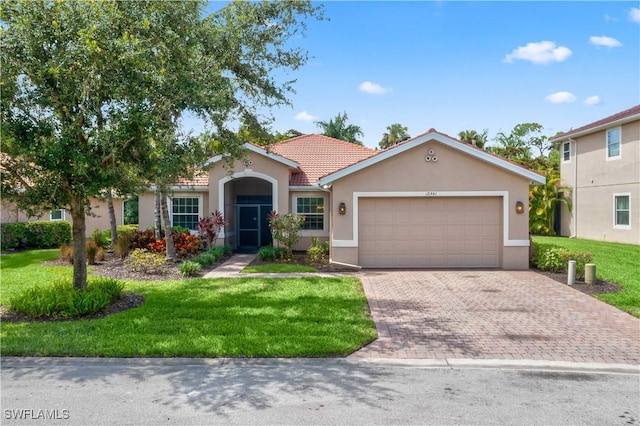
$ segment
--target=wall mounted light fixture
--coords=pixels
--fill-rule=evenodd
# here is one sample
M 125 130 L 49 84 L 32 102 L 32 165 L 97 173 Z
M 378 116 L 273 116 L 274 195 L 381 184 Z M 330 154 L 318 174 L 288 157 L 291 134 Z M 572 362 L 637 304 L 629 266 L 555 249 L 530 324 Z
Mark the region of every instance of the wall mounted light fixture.
M 516 213 L 520 214 L 524 212 L 524 206 L 523 202 L 519 201 L 517 203 L 516 201 L 515 209 Z
M 340 202 L 338 210 L 340 215 L 342 215 L 346 214 L 346 204 L 344 202 Z

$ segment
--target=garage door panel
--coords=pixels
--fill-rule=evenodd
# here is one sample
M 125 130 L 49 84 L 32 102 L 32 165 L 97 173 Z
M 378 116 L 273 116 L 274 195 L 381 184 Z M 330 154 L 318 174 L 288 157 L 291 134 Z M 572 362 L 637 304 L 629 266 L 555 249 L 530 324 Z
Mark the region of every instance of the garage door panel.
M 437 198 L 360 198 L 359 204 L 359 263 L 366 267 L 500 267 L 501 243 L 502 199 L 497 197 L 459 198 Z

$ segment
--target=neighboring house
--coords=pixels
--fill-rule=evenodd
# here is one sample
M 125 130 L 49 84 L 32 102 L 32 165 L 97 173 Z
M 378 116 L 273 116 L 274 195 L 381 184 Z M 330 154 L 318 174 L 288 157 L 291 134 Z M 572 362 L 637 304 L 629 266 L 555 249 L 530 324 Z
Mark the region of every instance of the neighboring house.
M 560 235 L 595 240 L 640 244 L 640 104 L 626 110 L 562 134 L 551 139 L 552 142 L 559 144 L 561 160 L 561 184 L 571 188 L 572 210 L 561 208 Z
M 49 220 L 53 221 L 60 220 L 65 220 L 72 223 L 71 214 L 63 209 L 46 212 L 34 217 L 30 217 L 24 212 L 20 210 L 12 203 L 2 200 L 0 205 L 1 209 L 0 223 L 28 222 L 39 220 Z M 107 202 L 102 200 L 92 199 L 90 203 L 92 210 L 92 215 L 86 217 L 86 234 L 88 238 L 95 229 L 99 229 L 103 231 L 110 228 L 108 213 Z M 123 199 L 114 197 L 113 201 L 117 224 L 123 224 Z
M 364 267 L 406 267 L 527 269 L 529 249 L 528 214 L 528 192 L 530 184 L 546 182 L 542 175 L 431 129 L 426 133 L 382 151 L 378 151 L 319 135 L 304 135 L 273 145 L 268 150 L 247 143 L 248 157 L 243 161 L 236 160 L 232 170 L 226 170 L 222 155 L 208 160 L 208 171 L 192 181 L 182 181 L 171 188 L 170 212 L 173 224 L 195 229 L 198 219 L 217 209 L 221 210 L 228 223 L 219 237 L 222 242 L 240 250 L 254 250 L 271 242 L 266 215 L 273 209 L 282 214 L 290 212 L 305 216 L 301 241 L 296 248 L 305 250 L 313 237 L 329 241 L 332 263 Z M 148 192 L 139 196 L 140 229 L 152 227 L 154 220 L 154 193 Z

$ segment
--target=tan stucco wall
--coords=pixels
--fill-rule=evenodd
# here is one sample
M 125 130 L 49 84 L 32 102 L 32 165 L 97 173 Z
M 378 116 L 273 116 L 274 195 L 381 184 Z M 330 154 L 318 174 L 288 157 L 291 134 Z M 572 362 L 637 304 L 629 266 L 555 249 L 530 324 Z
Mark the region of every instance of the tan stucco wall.
M 572 194 L 573 212 L 563 209 L 561 235 L 588 239 L 640 244 L 640 120 L 611 128 L 621 127 L 621 159 L 606 160 L 606 133 L 608 129 L 574 139 L 571 143 L 571 161 L 561 163 L 561 184 L 573 188 Z M 613 193 L 630 193 L 631 211 L 631 229 L 614 229 L 614 202 Z
M 110 228 L 107 203 L 106 201 L 92 199 L 90 203 L 92 215 L 86 216 L 85 222 L 86 232 L 88 238 L 96 228 L 102 231 Z M 29 217 L 23 212 L 17 210 L 13 204 L 3 201 L 2 204 L 2 223 L 35 221 L 38 220 L 50 220 L 50 212 L 45 212 L 38 216 L 34 217 Z M 116 219 L 116 223 L 119 225 L 123 223 L 123 200 L 115 197 L 113 201 Z M 63 220 L 72 223 L 71 214 L 65 210 Z
M 425 192 L 432 191 L 436 193 L 446 191 L 506 191 L 509 197 L 508 206 L 508 240 L 528 240 L 528 195 L 529 183 L 527 179 L 446 146 L 435 141 L 430 141 L 426 143 L 338 180 L 332 184 L 332 212 L 333 216 L 332 233 L 332 240 L 352 240 L 354 215 L 353 192 Z M 528 269 L 528 247 L 503 247 L 502 267 L 510 269 Z M 344 263 L 358 262 L 357 248 L 351 247 L 333 248 L 332 260 Z M 439 158 L 437 162 L 426 162 L 425 157 L 430 149 L 435 150 L 435 155 Z M 525 214 L 515 214 L 515 201 L 522 201 L 525 206 Z M 337 206 L 344 201 L 347 207 L 347 215 L 338 215 Z
M 331 222 L 330 214 L 331 210 L 330 193 L 325 191 L 291 191 L 289 199 L 289 211 L 296 213 L 297 206 L 297 197 L 305 197 L 324 198 L 324 230 L 301 230 L 301 240 L 294 246 L 294 250 L 305 250 L 312 245 L 312 238 L 316 236 L 321 243 L 329 240 Z

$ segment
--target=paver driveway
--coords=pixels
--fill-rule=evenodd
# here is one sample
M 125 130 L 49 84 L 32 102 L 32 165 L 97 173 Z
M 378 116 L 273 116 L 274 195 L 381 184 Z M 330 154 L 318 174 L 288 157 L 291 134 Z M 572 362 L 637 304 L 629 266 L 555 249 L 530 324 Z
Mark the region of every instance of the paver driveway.
M 365 270 L 360 276 L 380 338 L 352 355 L 357 358 L 427 358 L 431 359 L 454 358 L 516 359 L 633 364 L 640 365 L 640 320 L 596 299 L 532 271 L 385 271 Z

